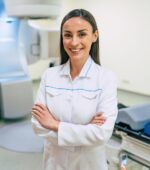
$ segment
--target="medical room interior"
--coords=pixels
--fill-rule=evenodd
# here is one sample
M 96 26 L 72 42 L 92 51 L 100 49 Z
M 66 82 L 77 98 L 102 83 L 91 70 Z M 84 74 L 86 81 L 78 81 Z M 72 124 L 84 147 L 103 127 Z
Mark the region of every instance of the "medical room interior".
M 90 11 L 94 16 L 98 24 L 100 39 L 100 57 L 102 65 L 112 70 L 116 73 L 118 80 L 118 114 L 113 133 L 111 138 L 108 142 L 106 146 L 107 161 L 109 170 L 120 170 L 120 165 L 124 165 L 127 170 L 150 170 L 150 41 L 150 0 L 85 0 L 46 0 L 0 0 L 0 170 L 42 170 L 43 139 L 34 134 L 31 125 L 31 110 L 34 102 L 41 77 L 43 73 L 47 68 L 59 65 L 60 60 L 59 53 L 59 33 L 61 20 L 68 11 L 77 8 L 82 8 Z

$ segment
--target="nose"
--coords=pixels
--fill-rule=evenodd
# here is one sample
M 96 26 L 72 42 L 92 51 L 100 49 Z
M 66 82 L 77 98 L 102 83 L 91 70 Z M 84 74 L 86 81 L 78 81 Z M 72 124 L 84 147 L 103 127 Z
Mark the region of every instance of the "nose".
M 73 36 L 72 39 L 71 43 L 73 47 L 74 46 L 77 46 L 79 43 L 79 38 L 77 36 Z

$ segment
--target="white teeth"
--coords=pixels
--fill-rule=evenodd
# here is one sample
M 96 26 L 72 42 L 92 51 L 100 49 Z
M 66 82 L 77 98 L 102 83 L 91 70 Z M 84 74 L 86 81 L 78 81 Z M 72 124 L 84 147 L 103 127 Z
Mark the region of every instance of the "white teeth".
M 71 49 L 72 52 L 79 52 L 81 50 L 79 49 Z

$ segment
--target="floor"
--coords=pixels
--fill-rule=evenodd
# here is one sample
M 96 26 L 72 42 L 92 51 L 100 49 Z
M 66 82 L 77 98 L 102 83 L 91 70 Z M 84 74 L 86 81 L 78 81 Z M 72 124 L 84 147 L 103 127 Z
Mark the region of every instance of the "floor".
M 42 153 L 26 153 L 16 152 L 9 150 L 1 148 L 0 149 L 0 170 L 41 170 L 42 168 Z M 4 121 L 0 121 L 0 127 L 5 125 Z
M 5 150 L 7 149 L 0 148 L 0 170 L 41 170 L 42 168 L 42 153 L 22 153 L 16 152 L 9 150 Z M 33 82 L 33 91 L 35 97 L 37 90 L 39 83 L 40 82 L 37 81 Z M 9 123 L 14 122 L 12 121 L 5 121 L 1 119 L 0 120 L 0 127 L 4 126 Z M 28 119 L 28 116 L 27 118 L 24 119 Z
M 22 153 L 12 152 L 12 151 L 0 148 L 0 169 L 3 170 L 41 170 L 42 168 L 42 153 Z

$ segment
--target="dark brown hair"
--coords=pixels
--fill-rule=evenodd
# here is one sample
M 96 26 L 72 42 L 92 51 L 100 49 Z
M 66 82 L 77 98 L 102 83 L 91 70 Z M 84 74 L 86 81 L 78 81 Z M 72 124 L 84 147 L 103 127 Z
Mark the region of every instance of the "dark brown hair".
M 63 19 L 61 23 L 60 41 L 60 50 L 61 64 L 63 64 L 67 62 L 69 58 L 69 57 L 64 48 L 63 43 L 62 31 L 64 23 L 69 19 L 73 17 L 80 17 L 88 22 L 89 22 L 92 27 L 93 31 L 93 33 L 96 31 L 98 31 L 97 25 L 95 20 L 92 14 L 86 10 L 82 9 L 75 9 L 71 11 L 63 18 Z M 95 62 L 96 63 L 100 65 L 99 50 L 99 38 L 97 38 L 96 42 L 93 43 L 90 50 L 90 54 L 92 58 Z

